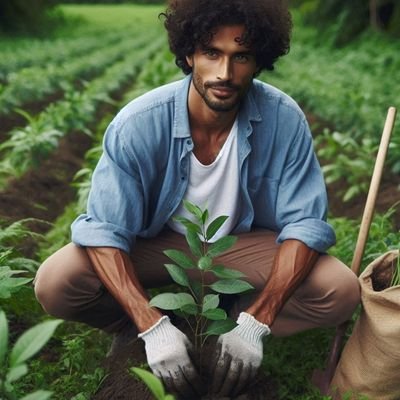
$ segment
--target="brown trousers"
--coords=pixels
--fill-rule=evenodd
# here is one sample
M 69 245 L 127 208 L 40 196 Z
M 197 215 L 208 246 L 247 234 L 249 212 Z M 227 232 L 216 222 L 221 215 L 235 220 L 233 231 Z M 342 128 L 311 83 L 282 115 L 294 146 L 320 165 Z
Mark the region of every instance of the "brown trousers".
M 107 291 L 98 278 L 84 249 L 70 243 L 49 257 L 39 268 L 35 281 L 35 292 L 38 300 L 48 313 L 62 319 L 82 322 L 109 332 L 116 332 L 130 321 L 123 309 Z M 328 255 L 321 255 L 311 272 L 285 304 L 271 327 L 272 333 L 277 336 L 287 336 L 310 328 L 334 326 L 350 318 L 360 299 L 360 290 L 358 281 L 354 273 L 345 265 L 337 259 Z M 234 306 L 236 314 L 248 307 L 267 282 L 278 246 L 275 241 L 277 234 L 264 230 L 257 230 L 238 235 L 238 241 L 232 248 L 215 260 L 227 267 L 239 270 L 246 274 L 248 280 L 257 290 L 253 293 L 241 296 Z M 159 287 L 171 283 L 171 279 L 163 264 L 172 262 L 162 252 L 166 249 L 179 249 L 187 252 L 187 246 L 184 236 L 168 230 L 161 233 L 157 238 L 147 239 L 138 238 L 132 258 L 142 285 L 146 288 Z

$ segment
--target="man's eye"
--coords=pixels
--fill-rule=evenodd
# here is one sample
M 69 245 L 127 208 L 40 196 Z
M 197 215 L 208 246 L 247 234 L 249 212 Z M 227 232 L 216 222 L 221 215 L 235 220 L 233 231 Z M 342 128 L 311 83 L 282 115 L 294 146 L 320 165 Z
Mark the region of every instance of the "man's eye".
M 217 56 L 217 52 L 212 50 L 208 50 L 207 52 L 206 50 L 204 54 L 208 57 L 211 58 L 216 58 Z
M 248 61 L 249 59 L 250 58 L 246 55 L 236 55 L 235 58 L 236 61 L 240 63 L 244 63 Z

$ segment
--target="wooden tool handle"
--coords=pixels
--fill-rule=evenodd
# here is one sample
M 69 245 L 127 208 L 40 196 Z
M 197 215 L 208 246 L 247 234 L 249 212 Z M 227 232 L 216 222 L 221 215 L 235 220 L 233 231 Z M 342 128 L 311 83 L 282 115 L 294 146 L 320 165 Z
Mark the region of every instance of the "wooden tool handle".
M 351 266 L 352 271 L 358 276 L 365 247 L 369 232 L 369 230 L 374 212 L 375 205 L 383 170 L 391 135 L 393 129 L 396 116 L 396 108 L 390 107 L 388 111 L 376 160 L 368 194 L 363 214 L 358 237 Z

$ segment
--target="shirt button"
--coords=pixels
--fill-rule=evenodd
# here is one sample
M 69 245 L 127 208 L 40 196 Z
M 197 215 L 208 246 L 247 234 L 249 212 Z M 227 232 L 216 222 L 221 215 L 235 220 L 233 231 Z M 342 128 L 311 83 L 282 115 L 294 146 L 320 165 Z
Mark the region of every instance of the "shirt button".
M 192 140 L 191 139 L 187 139 L 186 143 L 189 145 L 193 144 L 192 143 Z

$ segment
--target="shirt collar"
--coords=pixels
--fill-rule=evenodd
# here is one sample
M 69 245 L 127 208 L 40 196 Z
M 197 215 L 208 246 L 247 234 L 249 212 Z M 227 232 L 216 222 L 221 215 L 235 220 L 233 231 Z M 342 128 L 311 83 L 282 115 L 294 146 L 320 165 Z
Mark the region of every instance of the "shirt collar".
M 182 79 L 178 84 L 176 88 L 175 99 L 175 117 L 173 131 L 173 137 L 180 138 L 190 137 L 190 127 L 189 120 L 187 103 L 188 95 L 191 79 L 191 74 Z

